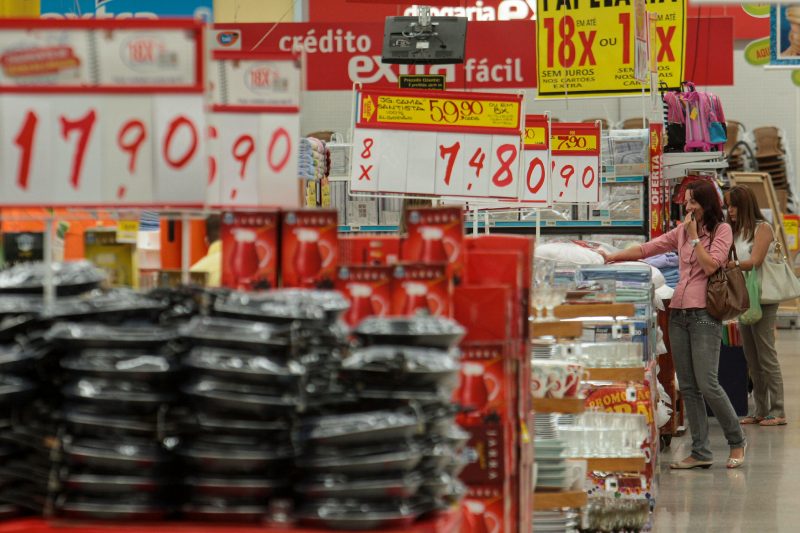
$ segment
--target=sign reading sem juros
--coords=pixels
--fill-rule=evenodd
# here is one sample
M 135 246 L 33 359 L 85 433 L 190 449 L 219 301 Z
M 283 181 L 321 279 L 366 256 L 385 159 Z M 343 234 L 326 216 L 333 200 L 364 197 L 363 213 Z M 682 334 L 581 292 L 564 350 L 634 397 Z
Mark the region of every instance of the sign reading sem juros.
M 641 92 L 642 84 L 634 79 L 635 50 L 633 1 L 629 0 L 538 0 L 537 45 L 538 94 L 540 98 L 571 96 L 599 96 Z M 686 29 L 686 0 L 648 0 L 647 10 L 658 14 L 656 52 L 659 68 L 659 80 L 665 82 L 671 87 L 679 86 L 683 78 L 685 37 Z

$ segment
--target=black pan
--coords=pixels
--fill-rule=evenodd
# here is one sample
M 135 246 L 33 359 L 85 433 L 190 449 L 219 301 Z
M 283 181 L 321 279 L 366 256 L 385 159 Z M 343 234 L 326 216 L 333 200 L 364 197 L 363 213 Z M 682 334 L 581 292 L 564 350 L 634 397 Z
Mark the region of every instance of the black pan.
M 196 317 L 187 324 L 180 328 L 180 335 L 191 344 L 197 346 L 212 346 L 231 349 L 240 348 L 262 354 L 283 354 L 287 352 L 292 331 L 291 327 L 260 323 L 249 321 L 218 317 Z
M 100 407 L 101 406 L 121 412 L 150 413 L 157 411 L 160 406 L 173 402 L 177 397 L 169 392 L 154 392 L 148 383 L 132 381 L 112 380 L 101 378 L 83 378 L 69 383 L 62 388 L 62 393 L 67 399 Z
M 78 474 L 70 473 L 60 482 L 66 490 L 87 495 L 97 495 L 106 497 L 123 496 L 133 493 L 155 493 L 163 490 L 169 486 L 166 480 L 155 476 L 131 475 L 124 476 L 120 475 Z
M 116 503 L 100 502 L 94 503 L 86 501 L 75 502 L 68 500 L 57 506 L 57 513 L 64 518 L 83 520 L 105 520 L 121 522 L 127 522 L 160 521 L 166 519 L 170 513 L 168 508 L 150 504 Z
M 419 512 L 413 507 L 401 501 L 391 502 L 367 502 L 360 500 L 349 500 L 329 499 L 306 504 L 299 509 L 298 516 L 301 522 L 311 526 L 342 530 L 379 530 L 402 529 L 409 528 L 419 516 Z
M 76 349 L 93 348 L 120 349 L 129 348 L 146 350 L 158 348 L 177 338 L 174 330 L 151 325 L 135 325 L 113 326 L 97 323 L 80 323 L 58 322 L 47 332 L 47 338 L 61 347 Z
M 296 396 L 286 394 L 269 387 L 260 387 L 252 385 L 236 384 L 209 379 L 199 379 L 184 386 L 181 390 L 192 402 L 196 407 L 205 411 L 227 416 L 247 415 L 251 416 L 268 417 L 293 412 L 298 404 L 299 400 Z
M 294 458 L 294 452 L 290 447 L 276 448 L 271 449 L 265 446 L 249 448 L 240 448 L 229 446 L 207 446 L 191 444 L 178 450 L 178 455 L 183 459 L 184 463 L 194 471 L 237 474 L 242 473 L 266 471 L 272 466 L 289 463 Z
M 184 420 L 183 426 L 187 432 L 203 434 L 221 434 L 268 437 L 274 442 L 282 441 L 291 428 L 291 424 L 285 420 L 263 420 L 234 419 L 221 415 L 216 415 L 202 412 L 198 412 Z
M 85 406 L 72 406 L 66 409 L 63 415 L 64 420 L 69 430 L 77 435 L 96 436 L 131 435 L 154 437 L 162 430 L 165 434 L 174 432 L 175 428 L 172 424 L 166 423 L 160 428 L 156 415 L 150 413 L 146 415 L 138 414 L 121 415 L 104 413 L 104 409 L 87 405 Z
M 447 349 L 456 346 L 466 333 L 463 327 L 450 319 L 437 317 L 415 316 L 417 317 L 369 318 L 361 322 L 355 330 L 356 335 L 367 345 L 414 346 Z
M 414 497 L 422 484 L 423 478 L 417 474 L 409 474 L 402 476 L 394 476 L 350 477 L 339 474 L 325 474 L 312 477 L 295 486 L 297 492 L 309 498 L 348 498 L 375 499 L 404 499 Z
M 205 501 L 200 501 L 187 504 L 182 507 L 182 513 L 185 518 L 192 521 L 222 523 L 254 523 L 263 521 L 270 511 L 269 507 L 256 504 L 239 504 L 229 503 L 221 504 L 205 503 Z
M 338 446 L 385 441 L 404 440 L 419 434 L 422 429 L 419 418 L 414 412 L 406 410 L 386 410 L 338 415 L 331 415 L 305 419 L 300 423 L 298 437 L 301 442 L 308 441 L 321 445 L 333 445 Z
M 184 484 L 195 494 L 202 497 L 211 497 L 228 498 L 240 500 L 260 500 L 271 497 L 276 491 L 285 487 L 287 483 L 285 479 L 246 478 L 204 477 L 189 477 L 184 480 Z
M 157 385 L 171 378 L 179 369 L 179 365 L 170 356 L 144 353 L 140 350 L 98 349 L 86 349 L 76 356 L 70 356 L 62 359 L 60 363 L 61 368 L 75 375 L 129 381 L 143 381 L 153 385 Z
M 25 379 L 3 374 L 0 374 L 0 404 L 8 405 L 9 404 L 17 405 L 34 396 L 36 389 L 36 384 Z
M 158 445 L 151 441 L 132 439 L 128 438 L 123 440 L 71 439 L 64 443 L 63 452 L 67 464 L 79 467 L 85 467 L 95 471 L 103 471 L 125 473 L 134 473 L 164 466 L 169 462 L 170 456 Z
M 459 351 L 401 346 L 369 346 L 352 352 L 342 363 L 342 374 L 345 379 L 368 383 L 413 384 L 417 389 L 427 384 L 437 384 L 457 380 L 460 368 Z
M 231 381 L 253 383 L 264 385 L 268 384 L 283 387 L 298 387 L 301 379 L 305 373 L 305 368 L 300 364 L 294 361 L 286 361 L 285 357 L 278 357 L 267 355 L 257 355 L 238 351 L 207 347 L 195 347 L 182 362 L 189 370 L 198 374 Z

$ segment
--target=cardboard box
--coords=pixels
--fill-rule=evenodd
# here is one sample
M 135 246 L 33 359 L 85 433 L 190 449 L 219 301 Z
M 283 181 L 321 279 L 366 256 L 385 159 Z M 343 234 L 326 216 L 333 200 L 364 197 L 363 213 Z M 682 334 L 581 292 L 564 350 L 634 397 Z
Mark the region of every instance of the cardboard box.
M 456 285 L 460 284 L 464 266 L 464 224 L 463 209 L 459 207 L 447 207 L 443 208 L 416 208 L 407 210 L 404 216 L 408 235 L 403 243 L 401 257 L 403 261 L 431 264 L 438 264 L 443 263 L 447 265 L 448 273 L 452 277 Z
M 337 211 L 315 209 L 290 211 L 282 213 L 281 236 L 281 269 L 282 287 L 333 288 L 338 266 L 338 240 Z
M 399 261 L 401 241 L 399 235 L 339 235 L 339 251 L 340 265 L 358 265 L 389 266 L 396 265 Z
M 516 464 L 515 439 L 513 425 L 507 422 L 492 422 L 477 421 L 463 424 L 462 428 L 471 435 L 467 445 L 475 460 L 466 466 L 459 476 L 462 481 L 469 486 L 503 486 L 510 478 Z
M 20 263 L 27 262 L 42 261 L 44 257 L 44 233 L 40 232 L 10 232 L 8 233 L 3 233 L 3 252 L 5 267 L 9 267 Z
M 495 234 L 466 237 L 465 242 L 468 252 L 475 251 L 494 251 L 505 252 L 514 250 L 520 253 L 523 268 L 522 279 L 523 287 L 530 288 L 532 284 L 533 272 L 534 246 L 535 242 L 532 237 Z
M 222 217 L 221 239 L 222 243 L 222 286 L 240 290 L 262 290 L 276 287 L 278 282 L 279 249 L 278 244 L 278 235 L 279 213 L 272 211 L 270 212 L 225 212 Z
M 463 516 L 460 533 L 508 533 L 516 531 L 514 518 L 512 514 L 513 510 L 514 492 L 510 481 L 500 487 L 490 486 L 469 486 L 467 495 L 462 504 Z
M 85 258 L 107 272 L 107 283 L 114 287 L 129 287 L 139 289 L 138 257 L 135 244 L 117 242 L 117 228 L 94 228 L 86 231 L 84 236 L 85 248 Z
M 335 286 L 350 302 L 350 307 L 344 316 L 345 321 L 351 326 L 355 326 L 368 316 L 388 316 L 391 310 L 393 281 L 393 268 L 386 266 L 340 266 Z
M 466 329 L 467 333 L 461 343 L 511 341 L 512 301 L 512 290 L 507 286 L 461 286 L 454 289 L 453 297 L 454 309 L 454 319 Z
M 401 316 L 410 316 L 422 311 L 426 311 L 432 316 L 450 317 L 452 312 L 452 291 L 450 279 L 447 274 L 445 264 L 416 264 L 402 264 L 394 267 L 394 284 L 392 304 L 392 313 Z

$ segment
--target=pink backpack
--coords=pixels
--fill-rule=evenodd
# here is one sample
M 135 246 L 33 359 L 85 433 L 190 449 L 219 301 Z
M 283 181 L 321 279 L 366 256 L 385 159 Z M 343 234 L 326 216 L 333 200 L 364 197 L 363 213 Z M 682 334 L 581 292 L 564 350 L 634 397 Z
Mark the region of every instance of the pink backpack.
M 685 82 L 684 87 L 690 89 L 679 94 L 683 106 L 686 137 L 684 151 L 707 151 L 722 150 L 726 141 L 725 117 L 719 97 L 710 93 L 696 91 L 693 82 Z

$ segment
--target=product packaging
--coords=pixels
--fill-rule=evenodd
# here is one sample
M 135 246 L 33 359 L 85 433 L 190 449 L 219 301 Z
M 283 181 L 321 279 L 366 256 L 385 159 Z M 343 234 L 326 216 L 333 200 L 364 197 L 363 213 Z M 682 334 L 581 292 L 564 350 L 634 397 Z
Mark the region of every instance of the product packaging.
M 512 290 L 507 286 L 463 286 L 454 288 L 454 317 L 457 322 L 464 326 L 467 331 L 467 335 L 463 342 L 494 342 L 511 340 L 512 302 Z
M 350 326 L 356 326 L 365 318 L 372 316 L 384 317 L 390 314 L 392 299 L 393 277 L 393 268 L 384 266 L 342 266 L 338 270 L 335 286 L 350 302 L 350 307 L 343 317 Z
M 283 287 L 332 288 L 335 279 L 338 263 L 337 214 L 335 210 L 300 210 L 284 212 L 282 216 L 281 263 L 281 272 Z
M 452 276 L 456 285 L 460 283 L 464 266 L 464 221 L 462 207 L 447 207 L 443 208 L 418 208 L 410 209 L 405 212 L 405 221 L 408 234 L 402 246 L 402 261 L 417 262 L 429 264 L 446 263 L 448 274 Z
M 399 262 L 401 238 L 397 235 L 343 235 L 339 239 L 339 249 L 340 265 L 394 265 Z
M 483 486 L 470 486 L 466 497 L 462 504 L 463 508 L 463 515 L 461 533 L 483 533 L 487 532 L 496 533 L 514 531 L 513 510 L 513 492 L 510 482 L 501 487 Z
M 117 232 L 115 228 L 94 228 L 86 231 L 84 236 L 85 248 L 85 258 L 106 272 L 108 283 L 115 287 L 130 287 L 135 289 L 139 288 L 138 263 L 136 245 L 131 243 L 118 243 L 117 238 Z
M 445 264 L 418 264 L 405 264 L 394 266 L 394 281 L 392 314 L 404 316 L 409 316 L 421 312 L 428 312 L 431 316 L 442 317 L 451 317 L 452 303 L 452 292 L 451 285 Z
M 222 286 L 240 290 L 262 290 L 276 287 L 278 278 L 278 230 L 279 214 L 275 212 L 225 212 L 222 217 L 221 239 L 222 243 Z
M 40 232 L 9 232 L 3 234 L 3 256 L 6 268 L 24 262 L 43 261 L 44 239 L 44 234 Z

